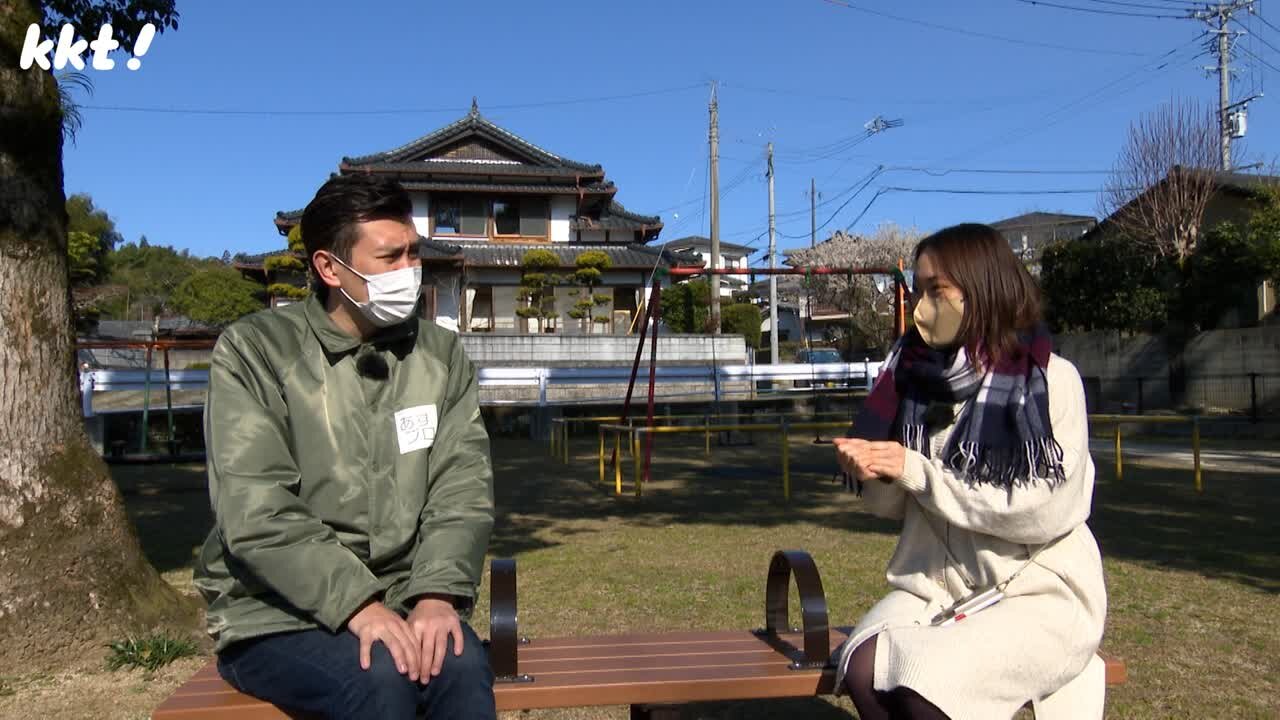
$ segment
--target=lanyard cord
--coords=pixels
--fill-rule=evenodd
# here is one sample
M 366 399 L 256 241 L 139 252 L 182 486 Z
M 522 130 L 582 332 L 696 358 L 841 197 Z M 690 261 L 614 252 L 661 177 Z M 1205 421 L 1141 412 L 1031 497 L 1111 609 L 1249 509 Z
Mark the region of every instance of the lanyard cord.
M 955 556 L 950 549 L 949 544 L 933 524 L 928 512 L 921 507 L 924 522 L 930 529 L 940 543 L 948 559 L 956 568 L 967 588 L 974 591 L 978 586 L 965 570 L 964 566 Z M 1022 565 L 1004 580 L 993 585 L 997 590 L 1004 592 L 1008 585 L 1033 563 L 1034 563 L 1041 553 L 1067 536 L 1072 531 L 1068 532 L 1049 541 L 1036 548 Z

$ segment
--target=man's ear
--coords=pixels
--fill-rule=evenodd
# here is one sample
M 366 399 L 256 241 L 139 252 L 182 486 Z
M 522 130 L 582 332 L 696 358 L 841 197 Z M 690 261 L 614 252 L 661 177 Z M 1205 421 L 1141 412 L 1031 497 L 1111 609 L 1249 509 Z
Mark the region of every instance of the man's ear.
M 317 250 L 312 256 L 313 267 L 318 278 L 327 286 L 331 288 L 339 288 L 341 284 L 336 272 L 337 264 L 329 252 Z

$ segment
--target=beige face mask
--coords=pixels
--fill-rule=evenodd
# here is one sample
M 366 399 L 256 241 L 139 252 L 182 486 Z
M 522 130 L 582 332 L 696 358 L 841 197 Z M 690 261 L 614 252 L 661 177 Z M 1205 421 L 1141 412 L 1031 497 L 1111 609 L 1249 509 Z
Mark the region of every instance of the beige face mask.
M 927 294 L 918 301 L 913 314 L 915 324 L 924 342 L 934 348 L 943 348 L 951 346 L 956 340 L 960 326 L 964 316 L 964 299 L 953 299 L 945 295 L 937 302 Z

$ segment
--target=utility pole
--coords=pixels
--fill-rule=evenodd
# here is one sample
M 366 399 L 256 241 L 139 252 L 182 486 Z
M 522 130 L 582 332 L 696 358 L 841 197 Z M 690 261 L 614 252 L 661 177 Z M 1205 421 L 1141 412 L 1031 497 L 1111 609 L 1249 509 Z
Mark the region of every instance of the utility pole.
M 811 176 L 811 188 L 810 192 L 811 206 L 811 249 L 816 248 L 816 193 L 815 180 Z
M 1253 12 L 1256 0 L 1232 0 L 1228 2 L 1220 1 L 1203 9 L 1191 12 L 1190 17 L 1208 23 L 1217 37 L 1212 49 L 1217 58 L 1217 65 L 1204 68 L 1211 73 L 1216 72 L 1218 76 L 1219 93 L 1218 104 L 1218 117 L 1220 128 L 1221 171 L 1232 170 L 1231 143 L 1233 137 L 1243 137 L 1243 124 L 1237 127 L 1237 113 L 1232 110 L 1238 106 L 1243 106 L 1239 116 L 1242 120 L 1248 102 L 1258 96 L 1252 97 L 1232 105 L 1230 96 L 1232 37 L 1241 33 L 1230 30 L 1229 24 L 1236 12 Z
M 768 145 L 767 177 L 768 181 L 768 198 L 769 270 L 776 269 L 775 203 L 774 186 L 773 144 L 771 141 Z M 770 332 L 770 364 L 779 364 L 779 342 L 777 276 L 772 274 L 769 278 L 769 310 Z
M 720 277 L 715 273 L 720 261 L 719 212 L 718 155 L 719 134 L 718 121 L 717 84 L 713 82 L 709 108 L 710 116 L 710 129 L 709 133 L 710 151 L 710 214 L 711 256 L 709 280 L 712 335 L 721 334 Z
M 1218 9 L 1218 31 L 1217 46 L 1219 86 L 1219 110 L 1221 158 L 1221 170 L 1225 172 L 1231 170 L 1231 156 L 1230 145 L 1232 132 L 1229 116 L 1230 94 L 1229 90 L 1230 76 L 1230 46 L 1227 25 L 1231 13 L 1220 3 Z

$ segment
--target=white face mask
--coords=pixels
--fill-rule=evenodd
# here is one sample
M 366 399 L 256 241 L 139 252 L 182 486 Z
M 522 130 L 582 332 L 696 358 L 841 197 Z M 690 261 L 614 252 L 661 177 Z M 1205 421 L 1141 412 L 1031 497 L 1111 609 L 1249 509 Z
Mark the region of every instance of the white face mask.
M 419 297 L 423 269 L 418 265 L 369 276 L 364 275 L 333 254 L 333 259 L 367 282 L 368 301 L 363 303 L 356 302 L 341 286 L 339 290 L 347 300 L 357 307 L 370 322 L 379 327 L 387 327 L 403 321 L 411 315 Z

